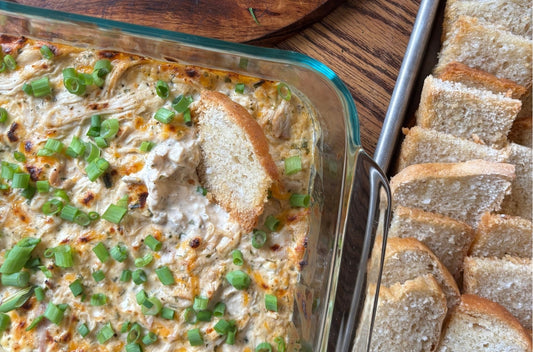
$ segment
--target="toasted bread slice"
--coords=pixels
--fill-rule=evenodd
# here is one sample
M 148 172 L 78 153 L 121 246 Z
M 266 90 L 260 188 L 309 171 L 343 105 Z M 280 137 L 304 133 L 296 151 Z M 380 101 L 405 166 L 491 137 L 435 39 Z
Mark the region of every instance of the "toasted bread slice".
M 403 129 L 406 135 L 401 147 L 398 169 L 399 171 L 412 164 L 435 163 L 439 162 L 444 163 L 462 162 L 475 159 L 480 159 L 495 162 L 506 162 L 509 157 L 509 150 L 505 149 L 496 149 L 483 145 L 445 133 L 416 126 L 409 130 Z
M 472 242 L 474 237 L 474 230 L 467 224 L 442 215 L 426 212 L 419 209 L 399 206 L 394 210 L 393 217 L 388 235 L 390 242 L 394 236 L 403 238 L 410 237 L 415 238 L 426 245 L 436 256 L 449 271 L 453 276 L 457 282 L 461 281 L 463 261 Z
M 438 62 L 435 68 L 435 75 L 439 75 L 449 62 L 460 62 L 470 67 L 479 69 L 490 73 L 500 78 L 506 78 L 526 87 L 531 86 L 532 62 L 532 41 L 496 27 L 469 16 L 459 16 L 450 27 L 446 39 L 443 43 Z
M 489 258 L 465 257 L 463 283 L 464 293 L 474 294 L 491 300 L 500 304 L 519 320 L 524 327 L 531 327 L 532 323 L 532 296 L 533 266 L 530 258 L 521 258 L 506 256 L 502 258 Z
M 508 137 L 510 141 L 520 145 L 525 146 L 531 148 L 533 147 L 532 138 L 533 132 L 532 134 L 533 127 L 532 120 L 533 120 L 531 115 L 525 117 L 517 118 L 514 122 Z
M 532 12 L 531 1 L 527 0 L 486 0 L 482 1 L 468 0 L 447 0 L 446 5 L 443 27 L 444 27 L 443 33 L 447 33 L 454 20 L 460 16 L 466 16 L 475 17 L 486 22 L 493 24 L 516 35 L 532 39 L 532 28 L 531 24 Z
M 441 341 L 437 351 L 444 352 L 470 351 L 475 352 L 530 352 L 532 348 L 531 339 L 527 332 L 513 316 L 502 306 L 494 302 L 474 295 L 464 294 L 461 298 L 461 303 L 452 309 L 445 323 Z
M 498 210 L 504 197 L 509 191 L 511 183 L 514 178 L 514 166 L 510 164 L 496 163 L 480 160 L 473 160 L 460 163 L 439 163 L 410 165 L 401 171 L 391 179 L 390 184 L 394 204 L 421 209 L 427 211 L 444 215 L 466 223 L 475 228 L 482 215 L 488 211 Z
M 532 258 L 533 235 L 533 230 L 532 221 L 518 217 L 500 214 L 493 214 L 487 213 L 482 216 L 477 229 L 473 243 L 469 251 L 469 256 L 480 257 L 495 257 L 502 258 L 507 255 L 524 258 Z
M 502 94 L 496 94 L 491 91 L 468 87 L 458 82 L 444 81 L 430 75 L 425 79 L 420 102 L 416 115 L 418 126 L 433 129 L 467 139 L 478 141 L 493 147 L 500 148 L 504 147 L 507 142 L 507 136 L 517 115 L 521 108 L 521 104 L 519 100 L 507 97 Z
M 414 279 L 419 276 L 430 274 L 436 279 L 446 296 L 448 309 L 452 307 L 459 302 L 460 293 L 454 278 L 429 248 L 414 238 L 406 238 L 392 237 L 387 240 L 386 251 L 382 273 L 381 282 L 383 286 L 389 287 L 396 283 L 402 283 Z
M 533 172 L 532 167 L 533 157 L 532 148 L 527 147 L 512 143 L 509 147 L 510 151 L 510 155 L 508 163 L 515 165 L 515 171 L 516 177 L 512 184 L 511 193 L 507 196 L 505 198 L 502 204 L 501 213 L 518 216 L 531 220 L 532 218 L 532 195 L 533 183 L 532 185 Z
M 447 311 L 445 295 L 435 279 L 430 275 L 425 275 L 406 282 L 402 284 L 398 283 L 391 286 L 380 288 L 378 304 L 373 329 L 370 351 L 380 352 L 433 351 L 439 340 L 442 326 Z
M 200 177 L 202 182 L 217 202 L 230 213 L 233 218 L 237 219 L 245 231 L 252 230 L 263 210 L 271 185 L 279 179 L 277 168 L 269 152 L 268 144 L 263 131 L 259 125 L 244 108 L 222 93 L 204 90 L 201 94 L 201 98 L 194 108 L 194 113 L 198 121 L 198 132 L 201 143 L 202 156 L 203 160 L 199 170 Z

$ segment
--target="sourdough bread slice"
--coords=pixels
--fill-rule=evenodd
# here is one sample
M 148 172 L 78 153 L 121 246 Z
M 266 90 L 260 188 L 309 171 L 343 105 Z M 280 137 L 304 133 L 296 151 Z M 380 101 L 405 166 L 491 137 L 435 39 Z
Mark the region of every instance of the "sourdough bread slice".
M 469 0 L 447 0 L 446 5 L 443 27 L 444 27 L 443 33 L 447 33 L 452 23 L 460 16 L 471 16 L 495 25 L 516 35 L 532 39 L 532 28 L 531 23 L 532 13 L 530 0 L 485 0 L 481 1 Z
M 532 180 L 533 176 L 532 163 L 533 154 L 531 148 L 512 143 L 509 147 L 511 153 L 507 162 L 515 165 L 515 171 L 516 177 L 512 184 L 511 193 L 507 196 L 505 198 L 502 204 L 501 213 L 519 216 L 531 220 L 532 218 L 532 195 L 533 185 Z
M 436 256 L 454 277 L 457 282 L 461 281 L 463 261 L 471 244 L 474 237 L 474 230 L 466 224 L 442 215 L 426 212 L 419 209 L 399 206 L 394 210 L 393 217 L 388 235 L 390 242 L 394 236 L 405 238 L 410 237 L 415 238 L 427 246 Z
M 469 255 L 475 257 L 495 257 L 502 258 L 507 255 L 524 258 L 532 258 L 533 235 L 533 230 L 532 221 L 518 217 L 500 214 L 495 214 L 485 213 L 481 219 L 478 226 L 473 243 L 469 251 Z
M 505 149 L 499 150 L 445 133 L 416 126 L 408 130 L 404 128 L 405 138 L 402 143 L 400 152 L 398 170 L 414 164 L 433 163 L 439 162 L 444 163 L 462 162 L 475 159 L 479 159 L 496 162 L 506 162 L 509 156 L 509 150 Z
M 391 179 L 390 184 L 394 206 L 399 205 L 415 208 L 419 208 L 425 211 L 441 214 L 466 223 L 475 228 L 483 213 L 499 209 L 504 197 L 509 191 L 511 183 L 514 178 L 514 166 L 510 164 L 496 163 L 480 160 L 473 160 L 460 163 L 443 163 L 417 164 L 406 167 Z
M 506 256 L 502 258 L 489 258 L 465 257 L 463 283 L 464 293 L 474 294 L 491 300 L 500 304 L 508 310 L 511 314 L 517 318 L 524 327 L 531 328 L 532 322 L 532 294 L 533 268 L 531 259 Z
M 447 311 L 445 295 L 435 279 L 430 274 L 407 281 L 403 284 L 398 283 L 388 287 L 381 287 L 372 334 L 370 351 L 378 352 L 433 351 L 439 340 L 442 326 Z
M 517 320 L 502 306 L 494 302 L 474 295 L 464 294 L 461 298 L 461 303 L 452 310 L 445 322 L 441 341 L 437 352 L 457 352 L 461 351 L 482 352 L 530 352 L 532 347 L 530 336 Z
M 517 115 L 521 108 L 521 102 L 516 99 L 509 98 L 501 94 L 496 94 L 491 91 L 468 87 L 462 83 L 442 80 L 429 75 L 424 82 L 419 106 L 416 115 L 418 125 L 425 128 L 429 128 L 460 137 L 475 140 L 494 147 L 503 148 L 507 142 L 507 136 Z
M 403 283 L 421 276 L 429 274 L 436 279 L 446 296 L 448 310 L 459 302 L 460 293 L 454 278 L 429 248 L 414 238 L 406 238 L 392 237 L 387 240 L 385 256 L 381 279 L 381 285 L 389 287 L 396 283 Z
M 470 67 L 462 63 L 456 62 L 451 62 L 444 67 L 437 77 L 442 80 L 447 81 L 459 82 L 469 87 L 493 91 L 493 93 L 499 93 L 514 99 L 521 99 L 527 92 L 527 88 L 512 81 L 504 78 L 499 78 L 494 75 L 484 71 Z
M 468 66 L 488 72 L 500 78 L 506 78 L 526 87 L 531 86 L 532 62 L 532 41 L 504 30 L 499 29 L 495 26 L 484 23 L 473 17 L 465 16 L 459 16 L 450 27 L 449 33 L 443 43 L 438 62 L 434 71 L 437 76 L 449 62 L 460 62 Z
M 533 120 L 531 115 L 525 117 L 517 118 L 514 122 L 508 137 L 510 141 L 520 145 L 525 146 L 531 148 L 533 147 L 532 138 L 533 132 L 532 134 L 533 127 L 532 120 Z
M 237 219 L 245 231 L 251 231 L 256 224 L 257 219 L 263 211 L 269 188 L 279 179 L 277 168 L 269 152 L 268 143 L 263 131 L 259 125 L 244 108 L 225 95 L 217 92 L 204 90 L 199 101 L 194 107 L 194 113 L 198 121 L 198 132 L 201 143 L 202 156 L 203 160 L 199 170 L 201 180 L 216 202 L 228 211 L 233 218 Z

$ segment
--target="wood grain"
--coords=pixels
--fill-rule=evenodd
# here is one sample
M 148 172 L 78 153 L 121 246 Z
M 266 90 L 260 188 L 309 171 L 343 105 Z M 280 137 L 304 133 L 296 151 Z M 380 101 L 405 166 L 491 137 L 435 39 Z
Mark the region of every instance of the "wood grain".
M 237 42 L 249 42 L 267 44 L 279 41 L 293 34 L 302 28 L 326 15 L 344 0 L 285 0 L 271 1 L 249 0 L 182 0 L 178 1 L 164 0 L 59 0 L 52 1 L 33 0 L 15 0 L 14 2 L 27 5 L 127 22 L 147 25 L 164 29 Z M 249 12 L 250 7 L 255 18 Z

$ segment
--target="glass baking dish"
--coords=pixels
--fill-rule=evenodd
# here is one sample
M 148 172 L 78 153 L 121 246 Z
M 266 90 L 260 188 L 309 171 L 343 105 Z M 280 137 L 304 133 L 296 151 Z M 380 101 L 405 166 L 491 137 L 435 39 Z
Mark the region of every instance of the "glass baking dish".
M 332 70 L 314 59 L 297 53 L 232 43 L 147 27 L 36 8 L 0 1 L 0 30 L 2 34 L 27 37 L 98 49 L 117 50 L 154 58 L 237 73 L 265 79 L 283 81 L 302 96 L 316 113 L 320 133 L 316 141 L 319 154 L 316 163 L 316 173 L 311 186 L 313 198 L 318 200 L 312 209 L 318 216 L 313 216 L 298 283 L 296 288 L 293 321 L 299 331 L 302 350 L 319 351 L 364 351 L 368 350 L 379 282 L 384 241 L 374 241 L 378 228 L 388 228 L 390 195 L 385 176 L 360 146 L 358 115 L 352 98 L 346 87 Z M 367 267 L 371 253 L 376 253 L 378 266 L 373 268 Z M 368 287 L 375 287 L 374 294 L 368 298 L 366 293 Z

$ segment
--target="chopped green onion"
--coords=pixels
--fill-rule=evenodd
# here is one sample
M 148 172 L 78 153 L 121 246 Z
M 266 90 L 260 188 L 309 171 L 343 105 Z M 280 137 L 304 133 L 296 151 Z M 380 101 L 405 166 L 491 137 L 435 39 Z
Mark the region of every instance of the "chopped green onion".
M 174 319 L 175 311 L 169 308 L 165 307 L 163 307 L 161 311 L 161 317 L 164 319 L 168 320 L 172 320 Z
M 222 302 L 217 302 L 213 310 L 213 315 L 216 317 L 220 317 L 224 315 L 226 308 L 226 304 Z
M 52 272 L 45 266 L 39 266 L 39 268 L 43 274 L 46 278 L 52 278 Z
M 254 9 L 251 7 L 249 7 L 248 10 L 252 17 L 255 23 L 259 25 L 260 23 L 257 18 L 254 12 Z
M 155 114 L 153 118 L 160 122 L 166 124 L 170 123 L 174 117 L 174 112 L 165 108 L 159 108 Z
M 45 297 L 45 294 L 43 288 L 39 286 L 37 286 L 34 291 L 35 293 L 36 300 L 39 302 L 43 301 Z
M 183 113 L 187 110 L 189 106 L 193 101 L 193 100 L 192 96 L 187 96 L 179 95 L 179 96 L 175 98 L 172 102 L 172 107 L 179 113 Z
M 56 199 L 51 199 L 43 204 L 41 211 L 46 215 L 54 215 L 62 211 L 64 204 L 60 200 Z
M 32 199 L 36 192 L 36 187 L 32 184 L 30 183 L 21 193 L 21 195 L 27 199 Z
M 136 269 L 138 270 L 133 271 L 132 275 L 132 279 L 133 281 L 136 285 L 140 285 L 146 282 L 147 281 L 147 277 L 145 272 L 141 269 Z
M 116 205 L 125 209 L 129 208 L 128 207 L 128 203 L 129 199 L 128 195 L 124 195 L 116 204 Z
M 186 331 L 189 342 L 191 346 L 199 346 L 203 345 L 204 341 L 201 334 L 200 335 L 200 330 L 197 328 Z
M 99 74 L 101 74 L 106 75 L 111 72 L 112 68 L 112 64 L 111 64 L 110 60 L 106 59 L 101 59 L 97 61 L 94 66 L 94 71 L 100 70 Z
M 51 302 L 49 302 L 45 311 L 44 316 L 46 318 L 50 321 L 57 325 L 61 322 L 64 316 L 64 310 L 60 309 L 60 307 L 56 305 Z
M 3 60 L 9 70 L 15 70 L 17 65 L 16 61 L 13 57 L 12 55 L 8 54 L 4 56 Z
M 47 76 L 40 78 L 31 82 L 31 89 L 35 97 L 41 97 L 46 96 L 51 94 L 51 89 L 49 79 Z
M 130 343 L 125 346 L 126 352 L 143 352 L 143 351 L 140 345 L 136 343 Z
M 112 204 L 111 203 L 102 216 L 102 218 L 110 222 L 117 224 L 119 224 L 122 219 L 125 215 L 127 211 L 125 208 Z
M 278 228 L 280 224 L 280 220 L 275 217 L 271 215 L 269 215 L 265 220 L 265 226 L 271 231 L 276 231 Z
M 203 297 L 199 296 L 194 297 L 193 308 L 196 312 L 207 309 L 208 303 L 208 298 Z
M 8 117 L 8 113 L 6 109 L 2 107 L 0 107 L 0 123 L 3 123 L 7 121 Z
M 66 150 L 66 154 L 71 157 L 78 157 L 84 153 L 86 146 L 78 137 L 74 136 L 73 137 L 69 146 Z
M 176 282 L 175 281 L 174 277 L 170 269 L 166 266 L 163 266 L 159 267 L 155 270 L 156 274 L 163 285 L 172 285 Z
M 286 347 L 285 340 L 280 336 L 279 336 L 275 338 L 274 341 L 277 345 L 277 352 L 284 352 L 286 351 Z
M 31 257 L 31 253 L 40 242 L 40 239 L 28 237 L 21 240 L 10 250 L 5 259 L 4 262 L 0 268 L 0 273 L 5 274 L 10 274 L 18 272 L 23 268 L 25 264 Z
M 94 182 L 98 177 L 102 176 L 109 167 L 109 162 L 108 162 L 103 158 L 99 158 L 92 161 L 86 166 L 85 170 L 90 181 Z
M 75 223 L 81 226 L 87 226 L 91 223 L 91 219 L 89 217 L 85 212 L 79 211 L 74 220 Z
M 40 315 L 36 317 L 29 326 L 25 329 L 26 331 L 30 331 L 34 329 L 44 318 L 44 315 Z
M 213 329 L 219 334 L 222 335 L 226 335 L 228 331 L 231 326 L 231 324 L 227 321 L 223 319 L 221 319 L 214 325 Z
M 85 160 L 90 163 L 100 157 L 100 149 L 93 143 L 88 142 L 86 145 L 85 154 Z
M 28 187 L 30 179 L 30 175 L 27 173 L 16 173 L 13 175 L 12 184 L 12 188 L 20 188 L 24 189 Z
M 50 185 L 48 180 L 38 180 L 40 181 L 36 181 L 36 183 L 37 191 L 40 193 L 48 193 L 50 190 Z
M 97 282 L 99 282 L 105 279 L 105 272 L 104 274 L 103 270 L 97 270 L 92 273 L 93 279 Z
M 191 307 L 189 307 L 185 309 L 184 314 L 184 320 L 189 324 L 194 324 L 197 322 L 197 318 L 195 310 Z
M 143 305 L 148 300 L 148 296 L 144 290 L 140 290 L 136 295 L 136 300 L 139 305 Z M 153 305 L 152 303 L 148 301 L 148 308 L 149 308 Z
M 4 61 L 2 61 L 4 60 L 0 61 L 0 72 L 4 72 L 7 68 L 7 67 Z
M 188 109 L 183 112 L 183 118 L 185 125 L 190 126 L 192 125 L 190 110 Z
M 199 193 L 204 196 L 206 196 L 208 192 L 207 189 L 201 186 L 197 186 L 197 193 Z
M 158 315 L 162 308 L 162 304 L 160 300 L 154 296 L 147 299 L 148 302 L 152 303 L 152 307 L 148 307 L 144 304 L 142 305 L 141 310 L 144 315 L 149 315 L 153 316 Z
M 103 242 L 99 242 L 97 245 L 92 248 L 92 250 L 99 260 L 103 263 L 108 259 L 110 255 L 109 252 Z
M 118 119 L 108 119 L 104 121 L 101 123 L 100 137 L 107 139 L 109 139 L 115 137 L 119 130 L 119 123 Z
M 234 345 L 235 341 L 236 330 L 234 327 L 228 331 L 226 338 L 226 344 L 230 345 Z
M 81 83 L 85 85 L 86 86 L 92 85 L 94 82 L 93 76 L 91 74 L 80 72 L 79 71 L 77 76 Z
M 296 173 L 302 170 L 302 168 L 301 159 L 299 155 L 297 155 L 285 159 L 284 162 L 285 170 L 285 174 L 287 175 L 291 175 Z
M 29 272 L 25 271 L 21 271 L 19 272 L 8 274 L 2 274 L 1 279 L 1 281 L 2 285 L 7 286 L 20 287 L 18 288 L 26 287 L 29 282 L 30 276 Z
M 43 157 L 53 156 L 55 153 L 52 151 L 48 149 L 43 148 L 38 151 L 36 155 L 39 156 L 45 156 Z
M 81 283 L 80 279 L 76 279 L 76 280 L 72 282 L 69 286 L 70 289 L 73 295 L 76 297 L 82 294 L 83 292 L 83 287 Z
M 113 258 L 114 259 L 119 262 L 123 262 L 127 259 L 128 255 L 128 251 L 127 247 L 123 244 L 119 243 L 111 249 L 110 253 Z
M 241 266 L 244 264 L 242 252 L 240 250 L 236 249 L 234 249 L 231 253 L 234 265 Z
M 148 253 L 143 256 L 143 257 L 135 259 L 134 263 L 136 267 L 144 267 L 148 265 L 152 262 L 153 258 L 153 255 L 149 253 Z
M 256 347 L 254 351 L 257 352 L 270 352 L 272 351 L 272 347 L 270 343 L 266 342 L 262 342 Z
M 71 93 L 80 96 L 84 94 L 86 90 L 86 87 L 84 83 L 78 76 L 78 74 L 74 68 L 67 68 L 63 70 L 63 83 L 66 89 Z
M 92 115 L 91 118 L 91 124 L 89 129 L 86 134 L 86 135 L 90 137 L 96 137 L 100 136 L 101 124 L 101 119 L 100 115 Z
M 157 251 L 161 250 L 162 246 L 162 243 L 151 235 L 149 235 L 145 238 L 144 242 L 150 249 L 157 252 Z
M 77 328 L 78 333 L 83 337 L 86 337 L 89 333 L 90 331 L 88 327 L 85 323 L 81 323 Z
M 128 333 L 126 340 L 128 344 L 137 342 L 141 337 L 142 333 L 142 327 L 138 323 L 134 323 L 131 327 Z
M 57 197 L 58 197 L 68 202 L 70 201 L 70 199 L 66 191 L 61 189 L 58 189 L 54 191 L 54 196 Z
M 123 333 L 125 333 L 129 331 L 131 327 L 131 323 L 128 321 L 127 321 L 122 324 L 120 332 Z
M 65 205 L 64 205 L 61 211 L 60 216 L 63 219 L 68 221 L 73 222 L 75 218 L 79 211 L 79 209 L 71 205 L 67 204 Z
M 60 267 L 67 268 L 69 268 L 73 266 L 73 257 L 72 248 L 68 245 L 58 245 L 54 250 L 54 256 L 55 264 Z
M 241 94 L 243 94 L 244 93 L 245 85 L 244 83 L 237 83 L 235 86 L 235 92 Z
M 291 91 L 288 85 L 287 84 L 282 82 L 278 84 L 277 89 L 278 94 L 285 100 L 288 101 L 291 99 Z
M 97 293 L 92 295 L 90 300 L 90 304 L 93 306 L 102 306 L 106 304 L 107 302 L 107 297 L 106 295 L 101 293 Z
M 202 310 L 197 312 L 197 317 L 198 321 L 202 321 L 206 322 L 211 321 L 212 316 L 212 312 L 209 310 Z
M 277 312 L 278 310 L 277 298 L 275 295 L 269 294 L 265 294 L 265 306 L 267 310 Z
M 123 270 L 120 277 L 120 281 L 123 282 L 129 282 L 131 280 L 132 274 L 130 270 L 126 269 L 124 270 Z
M 228 273 L 226 276 L 227 281 L 235 288 L 239 290 L 243 290 L 248 288 L 251 282 L 250 278 L 247 274 L 240 270 L 236 270 Z
M 0 306 L 0 313 L 6 313 L 10 311 L 18 308 L 25 304 L 27 300 L 31 297 L 34 291 L 34 287 L 31 286 L 18 291 L 4 300 Z
M 14 155 L 14 159 L 19 162 L 23 162 L 22 163 L 26 161 L 26 157 L 25 157 L 24 153 L 17 151 L 15 151 L 13 155 Z
M 11 320 L 8 314 L 0 313 L 0 332 L 2 332 L 4 331 L 10 326 Z
M 109 322 L 103 326 L 97 334 L 97 339 L 100 344 L 102 344 L 106 342 L 114 336 L 115 332 L 112 327 L 110 322 L 109 324 Z
M 19 171 L 20 169 L 17 164 L 9 163 L 2 161 L 1 168 L 1 178 L 8 180 L 12 180 L 14 173 Z
M 31 84 L 25 83 L 24 83 L 22 87 L 22 90 L 28 95 L 33 95 L 33 90 Z
M 156 94 L 160 97 L 164 99 L 166 99 L 169 95 L 169 89 L 168 85 L 165 81 L 159 80 L 156 83 L 155 88 L 156 86 Z
M 54 54 L 50 48 L 46 45 L 42 45 L 40 49 L 40 52 L 42 56 L 46 59 L 51 60 L 53 57 L 54 59 Z
M 143 141 L 140 146 L 140 148 L 139 148 L 141 152 L 147 152 L 151 151 L 151 150 L 155 145 L 155 143 L 150 141 Z
M 108 147 L 109 145 L 109 144 L 105 138 L 101 137 L 95 137 L 94 139 L 96 144 L 98 147 L 103 149 Z
M 290 205 L 293 207 L 300 207 L 305 208 L 309 207 L 310 201 L 310 196 L 307 194 L 292 194 L 289 201 L 290 201 Z
M 156 342 L 158 338 L 158 337 L 155 333 L 151 332 L 148 332 L 142 339 L 143 344 L 144 344 L 147 346 Z
M 97 212 L 93 211 L 92 211 L 88 213 L 88 216 L 91 221 L 99 220 L 100 216 Z
M 31 258 L 25 263 L 24 268 L 37 270 L 38 268 L 41 264 L 40 258 L 38 257 L 33 257 L 35 258 Z
M 252 233 L 252 246 L 257 249 L 262 248 L 266 242 L 267 238 L 267 234 L 263 231 L 254 229 Z

